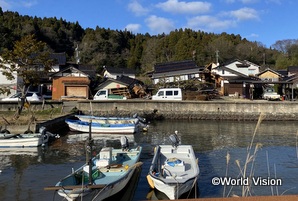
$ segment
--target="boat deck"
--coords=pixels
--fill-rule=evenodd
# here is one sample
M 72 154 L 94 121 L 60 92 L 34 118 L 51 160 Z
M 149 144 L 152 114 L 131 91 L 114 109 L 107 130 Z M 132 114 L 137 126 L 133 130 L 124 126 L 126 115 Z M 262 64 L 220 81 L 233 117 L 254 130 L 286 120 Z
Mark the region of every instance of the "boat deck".
M 198 167 L 197 166 L 195 155 L 191 154 L 189 147 L 184 147 L 182 146 L 177 149 L 173 149 L 172 147 L 163 147 L 161 148 L 160 159 L 160 164 L 164 164 L 163 167 L 164 167 L 162 171 L 161 170 L 162 175 L 160 175 L 168 181 L 166 182 L 171 182 L 175 183 L 177 182 L 182 183 L 198 175 L 198 170 L 194 167 Z M 175 164 L 175 161 L 179 161 L 177 162 Z

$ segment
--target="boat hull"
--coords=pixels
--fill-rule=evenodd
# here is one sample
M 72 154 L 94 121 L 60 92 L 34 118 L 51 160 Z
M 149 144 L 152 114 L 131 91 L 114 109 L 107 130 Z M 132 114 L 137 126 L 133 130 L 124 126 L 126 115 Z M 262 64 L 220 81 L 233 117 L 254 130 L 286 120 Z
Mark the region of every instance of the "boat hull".
M 156 147 L 154 156 L 148 173 L 147 180 L 151 188 L 154 188 L 163 193 L 171 200 L 177 199 L 183 194 L 191 190 L 196 185 L 199 175 L 199 167 L 193 149 L 191 145 L 181 145 L 174 147 L 171 145 L 160 145 Z
M 92 181 L 92 185 L 89 185 L 91 181 L 85 180 L 84 176 L 78 180 L 78 175 L 85 175 L 85 171 L 90 167 L 86 164 L 84 165 L 73 173 L 69 175 L 57 183 L 55 187 L 59 187 L 58 194 L 68 200 L 79 200 L 83 198 L 85 200 L 102 200 L 109 197 L 114 195 L 119 192 L 127 185 L 134 173 L 136 169 L 142 164 L 139 160 L 142 149 L 143 148 L 139 147 L 135 149 L 126 150 L 118 149 L 112 149 L 112 153 L 110 148 L 106 148 L 105 152 L 101 153 L 92 159 L 92 178 L 95 173 L 97 174 Z M 106 161 L 105 158 L 99 156 L 108 156 L 113 155 L 110 165 L 106 165 Z
M 109 185 L 105 188 L 101 190 L 96 190 L 96 192 L 92 193 L 93 195 L 96 194 L 95 196 L 90 196 L 86 197 L 88 201 L 88 197 L 92 198 L 93 201 L 100 201 L 107 198 L 112 196 L 116 194 L 122 190 L 128 183 L 132 177 L 132 176 L 134 173 L 136 168 L 132 168 L 127 174 L 126 177 L 125 177 L 122 179 L 113 184 Z
M 105 124 L 137 124 L 139 120 L 138 118 L 122 117 L 103 117 L 87 115 L 75 115 L 78 119 L 85 122 L 89 122 L 91 119 L 93 123 Z
M 43 145 L 47 143 L 49 138 L 47 135 L 35 134 L 19 134 L 21 135 L 17 135 L 14 137 L 6 139 L 0 139 L 0 148 L 7 148 L 12 147 L 10 148 L 17 147 L 35 147 Z
M 112 134 L 131 134 L 136 132 L 136 125 L 134 124 L 110 124 L 104 125 L 96 123 L 91 123 L 91 129 L 92 133 L 99 133 L 103 134 L 107 133 Z M 85 132 L 89 132 L 89 123 L 87 122 L 83 122 L 79 120 L 65 120 L 65 121 L 68 125 L 70 129 L 70 130 L 74 131 Z
M 159 191 L 164 193 L 170 200 L 178 199 L 179 197 L 185 193 L 190 191 L 194 186 L 197 180 L 197 178 L 193 178 L 184 183 L 166 183 L 160 180 L 153 178 L 155 177 L 150 177 L 154 183 L 154 187 Z

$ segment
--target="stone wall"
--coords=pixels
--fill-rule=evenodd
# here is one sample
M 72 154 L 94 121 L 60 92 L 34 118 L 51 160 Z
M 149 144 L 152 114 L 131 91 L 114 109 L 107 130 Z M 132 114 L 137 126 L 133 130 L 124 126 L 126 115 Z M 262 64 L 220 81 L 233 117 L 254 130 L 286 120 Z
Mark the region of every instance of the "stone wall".
M 40 110 L 44 110 L 48 109 L 61 107 L 63 106 L 63 102 L 59 101 L 45 101 L 44 104 L 41 100 L 40 102 L 31 102 L 30 105 L 30 109 L 33 111 Z M 18 107 L 18 103 L 17 102 L 5 101 L 0 101 L 0 111 L 16 111 Z
M 120 116 L 131 115 L 137 113 L 144 116 L 148 115 L 170 119 L 212 119 L 217 120 L 221 119 L 240 120 L 257 120 L 262 112 L 265 116 L 265 120 L 298 120 L 298 103 L 287 101 L 221 101 L 223 100 L 215 101 L 162 101 L 142 100 L 118 100 L 116 101 L 79 101 L 77 104 L 77 108 L 85 114 L 104 115 L 110 115 L 108 116 L 116 115 Z

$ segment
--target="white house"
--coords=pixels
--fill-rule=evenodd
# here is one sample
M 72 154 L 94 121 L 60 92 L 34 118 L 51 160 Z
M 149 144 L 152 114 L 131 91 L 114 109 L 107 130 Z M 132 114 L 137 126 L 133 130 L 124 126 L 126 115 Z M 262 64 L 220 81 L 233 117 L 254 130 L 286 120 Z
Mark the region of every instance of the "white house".
M 195 62 L 196 61 L 190 60 L 186 60 L 182 61 L 178 61 L 162 63 L 155 64 L 153 72 L 148 73 L 148 76 L 151 77 L 153 84 L 156 84 L 160 82 L 169 83 L 169 82 L 182 81 L 193 79 L 200 79 L 200 73 L 203 72 L 204 68 L 202 67 L 198 67 Z
M 237 59 L 231 62 L 217 66 L 212 69 L 212 72 L 217 74 L 223 77 L 229 77 L 238 76 L 239 74 L 239 73 L 244 75 L 247 76 L 256 76 L 260 71 L 260 66 L 246 60 L 242 61 Z
M 17 90 L 17 72 L 13 73 L 14 79 L 10 80 L 9 81 L 5 75 L 3 75 L 3 71 L 1 68 L 0 73 L 0 88 L 8 91 L 8 93 L 2 93 L 0 94 L 0 98 L 4 98 L 8 96 L 8 94 L 15 94 Z M 9 67 L 9 64 L 2 64 L 5 65 L 7 67 Z M 2 62 L 3 61 L 1 57 L 0 58 L 0 62 Z

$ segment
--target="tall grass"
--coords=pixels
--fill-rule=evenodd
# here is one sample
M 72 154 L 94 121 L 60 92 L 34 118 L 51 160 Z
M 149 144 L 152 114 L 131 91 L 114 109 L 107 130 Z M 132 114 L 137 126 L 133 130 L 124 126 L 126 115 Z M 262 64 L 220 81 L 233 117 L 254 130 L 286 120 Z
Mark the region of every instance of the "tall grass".
M 266 116 L 262 113 L 261 113 L 258 119 L 258 121 L 251 139 L 251 141 L 247 148 L 247 151 L 246 158 L 243 164 L 241 164 L 240 160 L 235 160 L 235 162 L 239 170 L 238 178 L 242 177 L 243 178 L 252 178 L 254 175 L 254 169 L 255 161 L 257 154 L 258 150 L 262 147 L 262 143 L 257 143 L 254 147 L 254 142 L 257 131 L 261 124 L 261 123 L 265 117 Z M 251 187 L 252 182 L 249 182 L 249 185 L 243 185 L 241 191 L 241 196 L 244 197 L 251 195 L 251 191 L 252 185 Z M 226 175 L 227 177 L 230 158 L 230 157 L 229 153 L 227 153 L 226 159 L 227 164 L 226 165 Z M 225 195 L 226 190 L 226 186 L 224 186 L 223 196 L 230 196 L 233 186 L 230 189 L 227 195 Z

